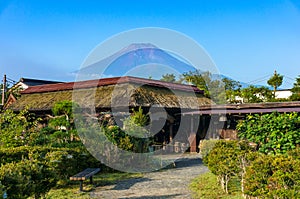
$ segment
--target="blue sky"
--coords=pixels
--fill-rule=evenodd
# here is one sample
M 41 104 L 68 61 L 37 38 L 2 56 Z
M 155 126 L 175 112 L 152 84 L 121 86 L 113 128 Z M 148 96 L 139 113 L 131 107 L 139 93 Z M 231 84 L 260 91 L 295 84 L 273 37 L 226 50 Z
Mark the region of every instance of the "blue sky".
M 165 0 L 137 1 L 92 1 L 66 0 L 58 1 L 42 0 L 13 1 L 0 0 L 0 75 L 7 74 L 9 78 L 17 80 L 21 77 L 25 77 L 65 81 L 73 81 L 72 72 L 78 70 L 86 57 L 97 45 L 113 35 L 135 28 L 150 27 L 161 27 L 176 30 L 192 38 L 200 44 L 213 59 L 221 73 L 240 81 L 264 84 L 255 80 L 271 75 L 275 69 L 281 74 L 287 77 L 284 87 L 292 86 L 293 79 L 300 74 L 300 1 L 294 0 L 229 0 L 169 1 Z

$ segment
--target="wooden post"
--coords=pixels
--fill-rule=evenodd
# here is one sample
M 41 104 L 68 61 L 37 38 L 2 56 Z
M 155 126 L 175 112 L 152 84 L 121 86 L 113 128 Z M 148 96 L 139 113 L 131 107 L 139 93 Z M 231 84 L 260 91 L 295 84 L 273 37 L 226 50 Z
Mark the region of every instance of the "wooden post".
M 80 188 L 79 189 L 81 193 L 83 190 L 83 180 L 80 180 Z
M 170 143 L 172 143 L 173 137 L 173 122 L 169 121 L 169 125 L 170 139 Z
M 191 127 L 190 131 L 191 131 L 190 135 L 188 139 L 190 144 L 190 152 L 192 153 L 197 152 L 196 139 L 196 133 L 194 131 L 194 118 L 192 114 L 191 117 Z
M 6 75 L 4 75 L 3 82 L 2 96 L 2 104 L 4 107 L 5 99 L 6 85 Z
M 196 139 L 196 134 L 192 132 L 190 135 L 188 141 L 189 139 L 190 147 L 190 152 L 193 153 L 197 152 Z

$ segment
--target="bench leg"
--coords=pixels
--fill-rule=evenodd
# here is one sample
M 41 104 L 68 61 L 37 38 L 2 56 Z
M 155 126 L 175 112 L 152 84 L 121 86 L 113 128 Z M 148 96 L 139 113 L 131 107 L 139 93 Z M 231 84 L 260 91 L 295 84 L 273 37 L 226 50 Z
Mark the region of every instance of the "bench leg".
M 91 176 L 90 179 L 90 184 L 93 184 L 93 176 Z
M 81 193 L 83 190 L 83 180 L 80 180 L 80 188 L 79 189 Z

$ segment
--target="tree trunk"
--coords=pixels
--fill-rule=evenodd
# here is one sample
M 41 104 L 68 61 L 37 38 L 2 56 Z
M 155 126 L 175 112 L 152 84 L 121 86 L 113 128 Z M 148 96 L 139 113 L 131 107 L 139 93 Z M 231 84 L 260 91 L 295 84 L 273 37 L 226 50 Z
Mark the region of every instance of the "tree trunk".
M 225 191 L 228 195 L 228 183 L 230 179 L 231 178 L 227 175 L 225 175 Z
M 219 181 L 220 184 L 223 191 L 225 191 L 225 179 L 223 178 L 226 178 L 222 175 L 218 177 Z

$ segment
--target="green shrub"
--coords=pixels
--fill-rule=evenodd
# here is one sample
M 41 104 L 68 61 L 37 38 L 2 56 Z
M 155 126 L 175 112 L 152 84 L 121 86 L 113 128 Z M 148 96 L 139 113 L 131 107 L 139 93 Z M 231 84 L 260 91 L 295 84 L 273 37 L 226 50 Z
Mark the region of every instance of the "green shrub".
M 291 156 L 282 155 L 278 155 L 262 155 L 252 162 L 249 167 L 246 168 L 245 183 L 245 194 L 255 197 L 270 198 L 300 198 L 300 159 L 295 159 Z
M 48 165 L 55 171 L 57 175 L 61 180 L 66 182 L 70 176 L 88 167 L 99 167 L 101 166 L 100 162 L 96 159 L 84 148 L 61 148 L 45 147 L 38 146 L 34 147 L 24 147 L 8 148 L 4 148 L 0 149 L 0 164 L 3 165 L 15 162 L 19 162 L 23 160 L 34 160 L 47 162 Z
M 50 145 L 53 141 L 50 136 L 50 135 L 54 133 L 56 131 L 52 128 L 48 127 L 43 127 L 45 128 L 42 128 L 38 131 L 31 133 L 28 141 L 28 145 L 31 146 L 43 146 Z
M 215 139 L 210 139 L 208 140 L 201 140 L 199 147 L 200 151 L 200 153 L 203 159 L 211 150 L 212 150 L 215 145 L 219 140 Z
M 31 159 L 40 160 L 44 160 L 45 157 L 47 153 L 51 151 L 59 150 L 61 150 L 57 148 L 37 146 L 33 147 L 27 146 L 20 146 L 22 147 L 8 148 L 0 148 L 0 165 L 7 164 L 5 163 L 19 162 L 22 160 Z
M 20 161 L 25 158 L 29 159 L 28 158 L 28 151 L 25 149 L 28 147 L 18 147 L 14 148 L 0 148 L 0 165 L 2 165 L 8 163 Z
M 240 122 L 237 127 L 238 132 L 238 136 L 243 139 L 256 143 L 259 151 L 266 154 L 272 153 L 273 154 L 281 153 L 285 153 L 290 150 L 294 149 L 300 145 L 300 117 L 299 113 L 288 113 L 286 114 L 274 112 L 275 113 L 260 115 L 256 114 L 247 116 L 246 120 Z
M 149 118 L 149 114 L 144 114 L 141 106 L 137 111 L 133 110 L 132 114 L 128 117 L 123 120 L 123 129 L 116 125 L 105 126 L 103 124 L 102 129 L 104 132 L 105 136 L 108 140 L 119 148 L 123 150 L 129 151 L 133 151 L 139 153 L 149 152 L 149 147 L 153 140 L 150 136 L 150 132 L 144 127 L 148 124 Z
M 243 178 L 244 172 L 244 167 L 246 166 L 247 154 L 251 152 L 252 148 L 248 144 L 247 142 L 232 141 L 220 140 L 215 145 L 212 150 L 208 154 L 208 155 L 203 158 L 204 162 L 208 167 L 212 173 L 218 176 L 218 180 L 221 185 L 222 189 L 228 194 L 228 183 L 232 177 L 239 177 Z
M 133 151 L 134 149 L 134 140 L 137 139 L 128 135 L 118 126 L 114 125 L 114 126 L 103 127 L 103 128 L 105 135 L 110 142 L 115 145 L 119 148 L 123 150 L 129 151 Z
M 38 122 L 41 120 L 38 118 L 36 118 L 34 114 L 30 113 L 26 109 L 21 111 L 17 114 L 15 113 L 11 110 L 8 109 L 0 113 L 0 147 L 15 147 L 27 145 L 30 141 L 30 135 L 38 131 Z
M 47 153 L 45 160 L 49 163 L 50 167 L 54 170 L 60 181 L 60 183 L 67 183 L 69 177 L 89 167 L 100 167 L 101 165 L 99 161 L 97 160 L 86 151 L 84 151 L 76 149 L 62 149 L 58 150 Z
M 39 198 L 47 193 L 50 189 L 56 185 L 56 178 L 55 174 L 51 168 L 45 164 L 41 162 L 32 160 L 24 160 L 17 163 L 9 163 L 0 167 L 0 180 L 3 187 L 2 189 L 7 192 L 8 198 L 15 199 L 21 199 L 26 198 L 30 196 L 34 196 L 35 198 Z
M 296 147 L 298 148 L 288 151 L 288 153 L 287 154 L 297 160 L 297 159 L 300 160 L 300 147 Z

